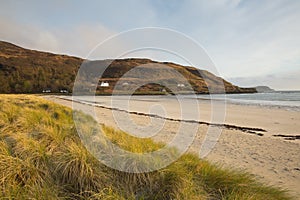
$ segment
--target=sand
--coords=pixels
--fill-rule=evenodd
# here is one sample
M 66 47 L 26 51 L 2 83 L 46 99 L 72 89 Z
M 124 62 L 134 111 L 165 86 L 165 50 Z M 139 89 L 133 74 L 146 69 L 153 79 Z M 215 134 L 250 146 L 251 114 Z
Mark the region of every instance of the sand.
M 130 101 L 129 108 L 124 109 L 133 113 L 129 114 L 122 111 L 107 109 L 112 107 L 122 109 L 121 99 L 116 99 L 112 106 L 110 97 L 97 97 L 96 101 L 103 107 L 95 107 L 78 103 L 74 103 L 74 107 L 87 113 L 92 114 L 95 110 L 96 117 L 99 122 L 134 134 L 145 133 L 149 134 L 146 130 L 154 130 L 155 134 L 152 138 L 157 141 L 170 142 L 178 132 L 180 126 L 185 127 L 186 138 L 193 128 L 197 127 L 195 138 L 188 151 L 199 154 L 200 149 L 206 135 L 209 126 L 214 131 L 221 131 L 221 134 L 217 141 L 213 137 L 211 143 L 217 142 L 211 152 L 204 158 L 210 161 L 227 167 L 246 170 L 255 176 L 258 180 L 270 185 L 274 185 L 289 190 L 290 194 L 296 197 L 300 198 L 300 139 L 288 140 L 284 137 L 276 137 L 273 135 L 294 136 L 299 135 L 300 125 L 300 112 L 287 110 L 276 108 L 270 108 L 255 106 L 226 104 L 225 121 L 216 120 L 220 124 L 225 124 L 229 125 L 228 127 L 220 126 L 210 126 L 205 123 L 211 123 L 211 102 L 206 100 L 197 100 L 200 116 L 186 115 L 185 118 L 181 118 L 179 105 L 175 98 L 161 97 L 135 97 Z M 72 107 L 71 97 L 43 96 L 47 99 L 66 106 Z M 144 129 L 143 127 L 151 122 L 151 120 L 162 128 L 155 131 L 155 126 Z M 204 123 L 195 123 L 182 121 L 167 120 L 170 119 L 186 119 Z M 190 107 L 184 107 L 191 112 L 191 107 L 194 103 L 184 100 Z M 164 118 L 150 117 L 146 115 L 150 113 L 153 113 Z M 154 112 L 159 110 L 159 105 L 164 107 L 165 113 L 161 112 Z M 217 102 L 215 107 L 221 109 L 221 102 Z M 135 123 L 135 127 L 127 121 L 129 119 Z M 250 128 L 251 131 L 242 129 L 244 127 Z M 265 131 L 256 131 L 256 128 L 260 129 Z M 257 134 L 263 134 L 261 137 Z

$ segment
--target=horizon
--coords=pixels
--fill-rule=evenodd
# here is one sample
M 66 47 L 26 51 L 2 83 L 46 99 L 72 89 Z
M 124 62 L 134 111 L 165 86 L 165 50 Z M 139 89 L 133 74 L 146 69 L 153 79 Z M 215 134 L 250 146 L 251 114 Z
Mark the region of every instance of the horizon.
M 192 1 L 176 1 L 172 5 L 161 1 L 133 1 L 128 2 L 116 1 L 107 2 L 97 1 L 88 4 L 77 2 L 61 2 L 57 1 L 47 2 L 29 1 L 25 3 L 16 1 L 3 2 L 1 7 L 0 22 L 2 28 L 0 39 L 22 47 L 36 50 L 85 58 L 95 46 L 106 39 L 126 30 L 145 27 L 157 27 L 175 30 L 192 38 L 204 48 L 217 67 L 218 75 L 240 87 L 248 87 L 260 85 L 268 86 L 276 90 L 300 90 L 300 37 L 300 29 L 297 25 L 300 18 L 298 11 L 300 7 L 300 1 L 278 1 L 274 2 L 260 1 L 225 0 L 216 2 Z M 173 56 L 149 51 L 134 53 L 138 58 L 145 57 L 152 60 L 173 62 L 183 65 L 187 65 L 183 61 Z M 109 58 L 109 52 L 122 48 L 127 45 L 122 41 L 115 45 L 114 49 L 109 49 L 108 55 L 102 55 L 101 59 Z M 127 15 L 124 8 L 131 8 L 131 15 Z M 201 66 L 193 66 L 201 69 Z M 130 43 L 135 41 L 125 41 Z

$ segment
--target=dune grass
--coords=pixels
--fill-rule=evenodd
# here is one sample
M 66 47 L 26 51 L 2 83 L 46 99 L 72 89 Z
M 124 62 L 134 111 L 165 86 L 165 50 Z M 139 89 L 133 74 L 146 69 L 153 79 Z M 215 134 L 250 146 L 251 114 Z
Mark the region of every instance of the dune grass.
M 154 172 L 137 174 L 121 172 L 107 167 L 92 156 L 82 144 L 76 130 L 72 117 L 71 109 L 58 105 L 35 96 L 23 95 L 0 95 L 0 199 L 7 199 L 133 199 L 229 199 L 281 199 L 290 199 L 286 192 L 280 189 L 264 185 L 258 182 L 250 175 L 246 173 L 222 168 L 199 159 L 196 155 L 186 154 L 169 166 Z M 164 145 L 154 142 L 150 139 L 139 139 L 117 130 L 103 126 L 102 129 L 108 139 L 126 150 L 139 153 L 153 151 L 160 148 Z M 82 121 L 88 123 L 95 123 L 90 116 L 82 115 Z

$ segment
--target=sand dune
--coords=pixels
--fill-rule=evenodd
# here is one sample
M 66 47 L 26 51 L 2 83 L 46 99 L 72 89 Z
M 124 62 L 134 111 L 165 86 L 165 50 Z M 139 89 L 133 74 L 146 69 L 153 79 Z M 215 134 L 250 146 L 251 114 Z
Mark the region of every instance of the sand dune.
M 197 118 L 189 114 L 191 120 L 202 122 L 197 124 L 198 128 L 195 139 L 189 150 L 198 154 L 209 127 L 217 131 L 221 130 L 222 133 L 213 149 L 204 159 L 229 167 L 233 167 L 239 169 L 244 169 L 255 175 L 259 180 L 272 185 L 280 186 L 289 190 L 292 195 L 300 197 L 300 144 L 299 140 L 286 140 L 287 138 L 273 136 L 279 134 L 293 136 L 299 135 L 300 125 L 300 112 L 271 108 L 265 108 L 254 106 L 249 106 L 226 104 L 226 115 L 225 120 L 220 122 L 229 126 L 210 126 L 204 123 L 211 123 L 211 105 L 210 101 L 200 100 L 198 104 L 201 115 Z M 112 106 L 110 97 L 97 97 L 96 100 L 100 107 L 95 108 L 95 117 L 101 123 L 131 132 L 142 132 L 146 130 L 142 128 L 148 125 L 151 121 L 161 126 L 157 131 L 154 126 L 147 127 L 157 133 L 152 138 L 158 141 L 170 142 L 178 132 L 179 128 L 184 124 L 188 127 L 191 123 L 187 121 L 179 121 L 183 119 L 178 110 L 178 103 L 176 99 L 160 97 L 135 97 L 131 99 L 127 112 L 122 111 L 122 106 L 116 99 Z M 72 107 L 71 97 L 66 97 L 44 96 L 48 99 L 67 106 Z M 87 113 L 92 114 L 94 110 L 92 106 L 79 103 L 74 103 L 75 107 Z M 165 110 L 165 112 L 155 112 L 155 106 L 161 105 Z M 247 131 L 237 128 L 229 128 L 230 126 L 253 128 L 253 131 Z M 137 125 L 133 126 L 127 122 L 128 118 Z M 191 137 L 187 128 L 185 137 Z M 158 119 L 154 116 L 164 116 Z M 262 132 L 262 137 L 256 134 Z M 255 129 L 262 130 L 266 131 L 255 131 Z M 91 100 L 85 103 L 93 103 Z M 111 110 L 112 107 L 117 109 Z

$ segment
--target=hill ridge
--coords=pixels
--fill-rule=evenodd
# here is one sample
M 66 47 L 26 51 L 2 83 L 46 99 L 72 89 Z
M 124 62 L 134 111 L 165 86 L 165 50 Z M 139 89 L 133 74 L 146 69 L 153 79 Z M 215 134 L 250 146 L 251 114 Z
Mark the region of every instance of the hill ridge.
M 77 73 L 81 65 L 85 60 L 81 58 L 73 56 L 57 54 L 35 50 L 26 49 L 8 42 L 0 41 L 0 83 L 3 87 L 0 87 L 0 93 L 40 93 L 47 90 L 56 93 L 62 91 L 72 92 L 72 90 Z M 162 80 L 166 83 L 175 85 L 183 82 L 180 78 L 175 76 L 173 72 L 157 67 L 150 67 L 159 64 L 165 65 L 176 70 L 188 81 L 195 93 L 224 93 L 224 88 L 221 87 L 224 83 L 226 93 L 251 93 L 256 92 L 256 88 L 242 88 L 234 85 L 220 77 L 217 76 L 208 71 L 198 69 L 192 66 L 184 66 L 171 62 L 166 62 L 154 61 L 148 58 L 126 58 L 124 59 L 115 59 L 97 60 L 89 61 L 99 69 L 109 62 L 113 61 L 104 72 L 102 78 L 100 79 L 96 94 L 111 94 L 117 82 L 122 79 L 124 74 L 137 66 L 145 65 L 145 70 L 137 74 L 128 84 L 134 88 L 140 81 L 151 77 L 154 83 Z M 137 89 L 136 94 L 159 94 L 172 93 L 169 89 L 159 84 L 147 84 Z M 108 87 L 101 87 L 100 84 L 103 81 L 110 83 Z M 185 92 L 192 92 L 186 91 L 183 87 L 179 89 Z M 123 92 L 126 91 L 126 87 Z

